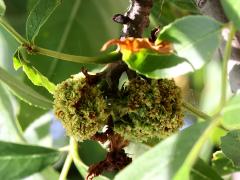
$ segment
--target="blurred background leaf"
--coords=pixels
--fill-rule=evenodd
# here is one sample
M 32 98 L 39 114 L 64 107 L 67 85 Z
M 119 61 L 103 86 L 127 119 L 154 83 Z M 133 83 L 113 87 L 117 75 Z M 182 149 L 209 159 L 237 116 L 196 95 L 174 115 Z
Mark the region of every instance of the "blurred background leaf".
M 221 147 L 222 151 L 226 156 L 228 158 L 233 161 L 234 165 L 240 167 L 240 130 L 234 130 L 229 132 L 228 131 L 227 135 L 223 136 L 221 139 Z
M 21 81 L 17 79 L 6 71 L 0 67 L 0 80 L 8 86 L 11 91 L 12 92 L 22 100 L 27 103 L 31 105 L 37 106 L 45 109 L 49 109 L 52 108 L 52 102 L 47 99 L 43 96 L 38 93 L 28 86 Z
M 223 117 L 221 122 L 224 127 L 230 130 L 236 129 L 240 129 L 240 120 L 239 116 L 240 106 L 240 95 L 238 94 L 234 96 L 233 96 L 226 105 L 223 109 L 222 114 L 223 112 Z
M 0 16 L 3 16 L 5 13 L 6 8 L 5 4 L 3 0 L 0 0 Z
M 38 146 L 21 145 L 19 144 L 12 143 L 0 141 L 0 156 L 1 168 L 0 170 L 1 178 L 6 179 L 17 179 L 22 178 L 24 177 L 40 171 L 57 161 L 59 157 L 59 152 L 52 149 L 49 149 Z
M 194 0 L 154 0 L 154 6 L 152 9 L 150 18 L 152 26 L 155 27 L 160 25 L 161 27 L 170 23 L 177 19 L 187 15 L 194 14 L 199 14 L 196 4 Z
M 8 89 L 5 89 L 7 88 L 3 86 L 2 82 L 0 82 L 0 109 L 1 113 L 0 120 L 0 140 L 12 142 L 22 142 L 24 141 L 18 129 L 18 123 L 16 118 L 16 114 L 18 110 L 17 103 L 14 97 L 10 94 Z
M 234 172 L 240 171 L 240 167 L 238 167 L 234 166 L 233 162 L 225 156 L 222 152 L 223 151 L 216 151 L 213 155 L 212 162 L 211 160 L 212 166 L 215 170 L 216 171 L 222 176 L 230 174 Z
M 237 28 L 240 29 L 240 10 L 239 12 L 240 6 L 240 1 L 230 0 L 221 0 L 222 8 L 223 6 L 224 11 L 226 14 L 229 20 L 232 21 Z
M 223 180 L 219 174 L 209 165 L 201 159 L 198 159 L 194 165 L 191 171 L 190 178 L 192 180 Z
M 57 7 L 58 6 L 60 5 L 61 1 L 62 0 L 50 0 L 52 1 L 46 0 L 39 0 L 32 9 L 28 17 L 26 24 L 26 35 L 28 40 L 32 42 L 34 42 L 35 39 L 39 32 L 41 27 L 42 27 L 49 17 Z

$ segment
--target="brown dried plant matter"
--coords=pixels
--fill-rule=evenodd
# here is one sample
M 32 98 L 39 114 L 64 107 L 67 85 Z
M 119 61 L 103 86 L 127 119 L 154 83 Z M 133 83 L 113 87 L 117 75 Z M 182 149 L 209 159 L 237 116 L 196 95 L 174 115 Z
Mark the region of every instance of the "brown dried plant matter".
M 126 140 L 124 140 L 124 138 L 118 134 L 113 131 L 113 123 L 111 119 L 109 121 L 107 130 L 103 133 L 97 133 L 91 138 L 94 140 L 100 141 L 102 143 L 106 143 L 104 142 L 109 141 L 108 148 L 108 152 L 105 159 L 96 164 L 91 165 L 88 170 L 89 174 L 86 178 L 87 180 L 91 180 L 95 177 L 101 174 L 102 172 L 107 171 L 111 171 L 120 170 L 122 169 L 132 162 L 132 158 L 128 157 L 123 148 L 127 146 L 130 143 Z
M 158 53 L 163 54 L 169 54 L 173 52 L 173 48 L 171 43 L 166 41 L 163 41 L 157 44 L 155 44 L 147 39 L 149 38 L 139 38 L 127 37 L 129 38 L 119 39 L 113 39 L 106 42 L 103 46 L 101 50 L 101 51 L 105 51 L 109 46 L 113 45 L 117 45 L 120 47 L 120 51 L 122 52 L 126 50 L 130 51 L 133 53 L 139 52 L 140 50 L 145 49 L 151 50 Z

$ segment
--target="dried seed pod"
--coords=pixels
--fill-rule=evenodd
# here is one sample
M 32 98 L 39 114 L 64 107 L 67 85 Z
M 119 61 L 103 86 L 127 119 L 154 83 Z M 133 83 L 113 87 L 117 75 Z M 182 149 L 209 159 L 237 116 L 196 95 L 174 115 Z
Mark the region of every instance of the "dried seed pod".
M 106 124 L 107 119 L 110 114 L 106 111 L 107 105 L 103 97 L 102 92 L 97 85 L 90 85 L 87 81 L 85 76 L 81 73 L 77 75 L 75 75 L 68 79 L 57 85 L 54 95 L 54 111 L 56 116 L 62 123 L 65 128 L 68 135 L 74 137 L 76 140 L 81 141 L 87 139 L 89 139 Z
M 177 131 L 183 124 L 183 113 L 181 107 L 182 100 L 180 88 L 176 86 L 175 81 L 166 79 L 154 80 L 146 80 L 139 78 L 137 78 L 130 81 L 128 85 L 122 90 L 122 99 L 126 102 L 127 106 L 127 111 L 119 113 L 122 117 L 114 123 L 114 130 L 126 138 L 138 141 L 146 141 L 150 138 L 162 138 L 167 136 Z

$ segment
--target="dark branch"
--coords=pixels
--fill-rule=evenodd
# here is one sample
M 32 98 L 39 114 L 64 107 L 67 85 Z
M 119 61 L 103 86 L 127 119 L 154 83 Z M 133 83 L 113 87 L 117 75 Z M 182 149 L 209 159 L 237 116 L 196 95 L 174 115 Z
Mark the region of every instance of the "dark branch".
M 131 4 L 127 12 L 125 13 L 125 17 L 127 17 L 132 21 L 129 21 L 129 23 L 124 24 L 123 27 L 121 38 L 128 37 L 141 37 L 143 33 L 145 28 L 148 27 L 149 23 L 149 16 L 151 9 L 153 5 L 153 0 L 131 0 Z

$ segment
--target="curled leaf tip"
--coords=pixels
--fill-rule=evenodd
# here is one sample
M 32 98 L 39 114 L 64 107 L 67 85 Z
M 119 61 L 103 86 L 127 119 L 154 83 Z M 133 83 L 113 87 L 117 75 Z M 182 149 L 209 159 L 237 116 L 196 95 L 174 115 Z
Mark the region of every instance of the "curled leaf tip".
M 129 38 L 119 39 L 113 39 L 106 42 L 101 49 L 101 51 L 105 51 L 109 46 L 114 45 L 118 45 L 118 48 L 119 46 L 121 52 L 125 50 L 130 51 L 133 53 L 139 52 L 140 50 L 145 49 L 151 50 L 158 53 L 163 54 L 171 54 L 173 51 L 173 47 L 171 43 L 166 41 L 163 41 L 157 44 L 150 42 L 148 38 L 141 38 L 127 37 Z

